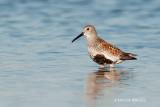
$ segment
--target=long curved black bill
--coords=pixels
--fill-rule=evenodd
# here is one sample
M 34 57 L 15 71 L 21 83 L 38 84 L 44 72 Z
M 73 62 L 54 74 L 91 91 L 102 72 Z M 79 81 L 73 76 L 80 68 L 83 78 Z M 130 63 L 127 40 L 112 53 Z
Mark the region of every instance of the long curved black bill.
M 83 36 L 83 31 L 82 33 L 72 40 L 72 43 L 76 40 L 82 36 Z

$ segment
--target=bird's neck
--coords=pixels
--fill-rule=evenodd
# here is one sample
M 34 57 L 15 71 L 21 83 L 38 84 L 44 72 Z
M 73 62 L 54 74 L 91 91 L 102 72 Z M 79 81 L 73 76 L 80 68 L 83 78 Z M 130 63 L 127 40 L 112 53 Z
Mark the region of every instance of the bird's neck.
M 98 36 L 93 36 L 90 38 L 85 38 L 87 39 L 87 43 L 89 47 L 95 46 L 96 43 L 98 39 Z

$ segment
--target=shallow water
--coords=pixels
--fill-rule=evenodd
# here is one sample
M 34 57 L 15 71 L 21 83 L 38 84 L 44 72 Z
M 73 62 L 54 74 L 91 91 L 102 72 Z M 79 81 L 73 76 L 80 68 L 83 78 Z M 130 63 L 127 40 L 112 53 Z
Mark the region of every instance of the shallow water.
M 159 55 L 160 51 L 160 13 L 159 0 L 105 0 L 103 1 L 97 0 L 20 0 L 0 0 L 0 60 L 0 106 L 3 107 L 80 107 L 125 107 L 123 106 L 138 107 L 145 106 L 147 107 L 160 105 L 159 98 L 160 100 L 160 78 L 159 80 L 160 72 L 159 67 L 160 63 L 160 59 Z M 117 66 L 109 72 L 104 72 L 98 69 L 98 65 L 91 61 L 87 54 L 86 41 L 82 38 L 73 44 L 72 45 L 71 40 L 80 33 L 84 25 L 91 24 L 95 25 L 99 34 L 105 39 L 115 44 L 123 50 L 138 54 L 138 60 L 125 62 Z

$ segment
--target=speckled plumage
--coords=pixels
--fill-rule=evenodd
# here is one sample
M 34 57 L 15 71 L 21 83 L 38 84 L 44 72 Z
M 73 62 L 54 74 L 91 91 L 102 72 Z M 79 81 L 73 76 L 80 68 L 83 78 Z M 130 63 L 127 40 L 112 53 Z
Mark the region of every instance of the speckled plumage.
M 115 46 L 108 42 L 100 38 L 97 34 L 95 27 L 91 25 L 86 25 L 88 26 L 85 26 L 82 33 L 71 42 L 73 42 L 81 36 L 84 35 L 87 41 L 88 47 L 88 52 L 91 58 L 95 62 L 101 66 L 106 66 L 104 65 L 109 64 L 113 66 L 113 64 L 117 64 L 123 62 L 125 60 L 133 60 L 137 59 L 135 57 L 136 55 L 131 53 L 127 53 L 121 50 Z

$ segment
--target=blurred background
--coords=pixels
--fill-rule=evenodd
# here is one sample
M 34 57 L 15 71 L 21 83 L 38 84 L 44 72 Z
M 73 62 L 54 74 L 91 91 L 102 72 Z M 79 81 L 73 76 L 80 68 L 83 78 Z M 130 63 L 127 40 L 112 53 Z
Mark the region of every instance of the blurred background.
M 123 106 L 138 107 L 145 106 L 147 107 L 160 105 L 160 87 L 159 83 L 160 69 L 159 71 L 160 59 L 159 55 L 160 51 L 160 0 L 62 0 L 0 0 L 0 106 L 3 107 L 80 107 L 104 107 L 108 106 L 113 107 L 125 107 Z M 106 40 L 116 45 L 125 51 L 132 52 L 138 54 L 138 60 L 125 62 L 116 66 L 116 68 L 105 72 L 99 69 L 98 65 L 91 61 L 87 53 L 86 42 L 84 38 L 80 39 L 73 44 L 71 42 L 72 39 L 80 33 L 86 24 L 91 24 L 95 26 L 99 35 Z M 131 101 L 132 99 L 136 99 L 136 101 Z

